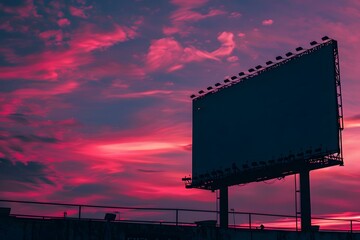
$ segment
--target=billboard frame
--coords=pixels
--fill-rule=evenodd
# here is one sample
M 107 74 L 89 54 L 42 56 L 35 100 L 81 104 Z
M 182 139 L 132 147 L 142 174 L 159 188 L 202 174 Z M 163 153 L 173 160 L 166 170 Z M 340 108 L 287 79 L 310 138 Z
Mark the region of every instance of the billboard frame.
M 283 178 L 286 176 L 308 171 L 314 170 L 337 165 L 343 165 L 342 138 L 342 130 L 344 129 L 343 116 L 342 99 L 340 77 L 339 59 L 337 41 L 324 36 L 323 43 L 311 42 L 311 48 L 306 50 L 297 47 L 298 54 L 287 53 L 285 58 L 277 58 L 278 62 L 269 64 L 264 68 L 259 65 L 247 75 L 239 73 L 240 78 L 234 76 L 229 79 L 223 81 L 229 84 L 223 85 L 215 84 L 215 88 L 206 93 L 201 90 L 198 96 L 194 95 L 191 96 L 194 103 L 198 99 L 202 98 L 209 94 L 213 94 L 223 89 L 256 76 L 262 73 L 279 67 L 294 59 L 298 58 L 311 53 L 325 46 L 329 45 L 333 45 L 334 67 L 334 81 L 336 85 L 337 107 L 338 126 L 339 152 L 335 153 L 325 153 L 315 148 L 313 152 L 306 151 L 301 154 L 290 154 L 282 159 L 267 161 L 262 161 L 246 168 L 240 168 L 235 165 L 222 171 L 218 170 L 211 173 L 202 174 L 185 179 L 186 188 L 196 188 L 214 191 L 225 187 L 240 184 L 263 181 L 276 178 Z

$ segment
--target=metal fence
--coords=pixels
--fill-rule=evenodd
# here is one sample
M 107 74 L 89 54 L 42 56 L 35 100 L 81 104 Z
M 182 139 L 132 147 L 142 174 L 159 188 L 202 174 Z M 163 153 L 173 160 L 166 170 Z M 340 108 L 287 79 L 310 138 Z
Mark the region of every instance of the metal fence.
M 135 207 L 112 206 L 62 203 L 50 202 L 22 201 L 0 199 L 0 207 L 5 208 L 11 208 L 10 216 L 28 218 L 53 219 L 74 219 L 100 221 L 104 221 L 104 217 L 106 213 L 111 213 L 116 215 L 114 221 L 119 222 L 146 223 L 191 226 L 195 226 L 200 224 L 209 223 L 218 224 L 218 211 L 193 209 L 173 208 Z M 260 213 L 248 212 L 239 212 L 232 209 L 229 213 L 229 228 L 256 229 L 279 230 L 300 231 L 298 217 L 290 215 Z M 353 218 L 334 218 L 312 217 L 312 223 L 315 230 L 326 231 L 335 231 L 360 232 L 360 220 Z

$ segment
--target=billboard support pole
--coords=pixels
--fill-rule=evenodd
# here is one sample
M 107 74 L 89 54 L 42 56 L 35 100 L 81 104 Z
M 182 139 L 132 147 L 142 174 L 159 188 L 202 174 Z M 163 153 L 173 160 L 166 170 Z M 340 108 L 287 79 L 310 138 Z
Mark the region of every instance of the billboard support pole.
M 228 228 L 228 186 L 222 186 L 220 189 L 220 227 L 223 228 Z
M 310 188 L 310 170 L 306 169 L 303 169 L 300 173 L 300 192 L 301 222 L 301 231 L 305 232 L 311 230 L 311 209 Z

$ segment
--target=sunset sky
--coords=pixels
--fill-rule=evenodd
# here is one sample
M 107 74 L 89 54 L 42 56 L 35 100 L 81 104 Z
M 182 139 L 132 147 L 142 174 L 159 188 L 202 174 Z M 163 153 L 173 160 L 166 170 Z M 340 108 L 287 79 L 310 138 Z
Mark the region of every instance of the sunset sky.
M 360 59 L 360 2 L 356 0 L 338 0 L 240 1 L 174 0 L 164 1 L 135 0 L 89 1 L 85 0 L 65 1 L 24 1 L 2 0 L 0 7 L 0 198 L 5 199 L 127 206 L 215 209 L 215 194 L 207 191 L 186 189 L 180 179 L 191 174 L 191 102 L 190 95 L 228 77 L 284 54 L 300 46 L 308 47 L 311 40 L 319 41 L 325 35 L 338 40 L 345 123 L 343 135 L 344 167 L 337 166 L 311 173 L 312 210 L 314 216 L 358 217 L 359 211 L 360 147 Z M 294 214 L 294 179 L 292 175 L 284 179 L 230 187 L 229 207 L 239 211 Z

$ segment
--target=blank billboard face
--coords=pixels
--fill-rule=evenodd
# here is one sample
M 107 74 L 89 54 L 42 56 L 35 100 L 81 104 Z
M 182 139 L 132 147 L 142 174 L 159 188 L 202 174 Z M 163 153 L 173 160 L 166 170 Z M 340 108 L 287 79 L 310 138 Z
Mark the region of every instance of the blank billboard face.
M 230 168 L 235 165 L 240 168 L 244 165 L 252 166 L 254 162 L 275 160 L 292 154 L 297 155 L 306 151 L 323 156 L 339 152 L 339 131 L 337 93 L 335 79 L 334 44 L 327 44 L 311 52 L 293 58 L 287 62 L 231 86 L 195 99 L 193 101 L 193 177 L 219 170 Z

